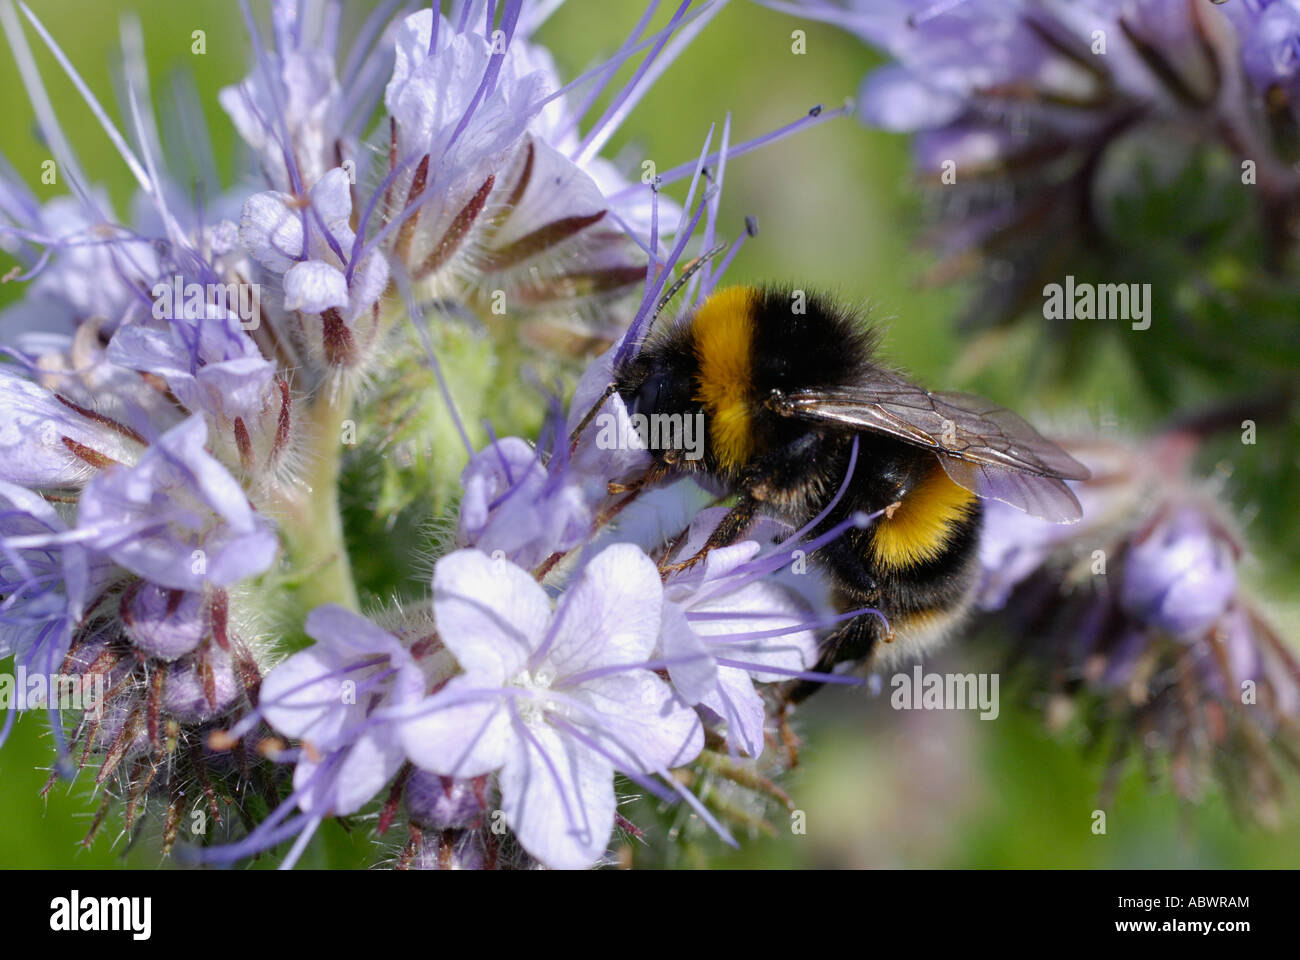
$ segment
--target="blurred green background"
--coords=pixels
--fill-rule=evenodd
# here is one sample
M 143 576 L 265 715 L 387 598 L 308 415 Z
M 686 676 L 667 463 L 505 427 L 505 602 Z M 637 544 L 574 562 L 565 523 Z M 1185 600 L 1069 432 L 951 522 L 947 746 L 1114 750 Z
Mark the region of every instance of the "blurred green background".
M 1148 785 L 1135 769 L 1122 782 L 1103 837 L 1090 830 L 1102 774 L 1102 758 L 1046 734 L 1033 698 L 1013 694 L 1004 684 L 1001 717 L 988 723 L 971 713 L 898 713 L 859 690 L 826 690 L 802 712 L 802 762 L 784 784 L 807 816 L 808 834 L 751 838 L 740 853 L 720 852 L 708 861 L 715 866 L 1100 867 L 1293 867 L 1300 864 L 1300 807 L 1293 800 L 1280 833 L 1239 825 L 1213 790 L 1199 809 L 1183 810 L 1162 784 Z M 729 163 L 719 228 L 733 238 L 752 214 L 761 227 L 731 268 L 730 281 L 773 279 L 832 291 L 873 306 L 873 315 L 888 322 L 888 354 L 929 386 L 974 389 L 1017 409 L 1050 412 L 1072 423 L 1095 424 L 1105 416 L 1136 432 L 1151 416 L 1118 358 L 1102 351 L 1067 392 L 1023 394 L 1032 358 L 1026 334 L 1005 343 L 1006 351 L 973 381 L 958 375 L 963 348 L 950 331 L 964 291 L 919 289 L 918 279 L 931 260 L 915 243 L 921 207 L 909 174 L 906 140 L 866 129 L 846 117 Z M 875 56 L 844 32 L 733 1 L 644 99 L 605 151 L 636 171 L 647 157 L 664 170 L 697 156 L 709 126 L 732 114 L 734 143 L 792 121 L 817 103 L 833 107 L 853 95 Z M 217 90 L 244 77 L 249 61 L 247 38 L 234 0 L 101 0 L 90 7 L 76 0 L 43 0 L 32 5 L 86 79 L 120 120 L 110 76 L 119 58 L 116 25 L 122 12 L 134 9 L 142 22 L 154 90 L 163 90 L 173 69 L 192 71 L 211 130 L 218 168 L 228 185 L 239 158 L 235 133 L 216 103 Z M 42 801 L 50 748 L 42 716 L 27 716 L 0 753 L 0 867 L 155 867 L 159 861 L 146 840 L 133 852 L 115 848 L 113 821 L 88 851 L 78 847 L 94 811 L 85 784 L 60 784 Z M 568 0 L 539 33 L 568 79 L 612 53 L 645 9 L 639 0 Z M 133 182 L 75 91 L 43 48 L 35 51 L 57 112 L 85 167 L 108 189 L 118 211 L 126 210 Z M 40 162 L 48 157 L 8 49 L 0 53 L 0 90 L 7 92 L 3 153 L 41 198 L 64 189 L 39 185 Z M 349 832 L 331 824 L 302 859 L 305 866 L 361 866 L 370 861 L 364 824 Z M 1296 570 L 1265 563 L 1272 592 L 1288 597 L 1300 583 Z M 989 669 L 990 650 L 958 646 L 946 656 L 965 669 Z M 372 6 L 348 0 L 344 36 Z M 192 31 L 206 31 L 207 55 L 190 54 Z M 806 55 L 791 52 L 794 29 L 806 30 Z M 1293 636 L 1297 618 L 1277 608 L 1279 625 Z M 0 305 L 19 292 L 0 288 Z

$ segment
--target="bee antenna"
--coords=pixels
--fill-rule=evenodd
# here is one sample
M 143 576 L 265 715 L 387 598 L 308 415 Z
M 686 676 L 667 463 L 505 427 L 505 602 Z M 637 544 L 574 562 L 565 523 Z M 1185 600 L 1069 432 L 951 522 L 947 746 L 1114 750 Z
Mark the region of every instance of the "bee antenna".
M 652 328 L 655 321 L 675 296 L 690 280 L 704 266 L 728 247 L 728 243 L 719 243 L 714 247 L 702 254 L 690 263 L 664 294 L 659 301 L 647 327 Z
M 570 445 L 570 455 L 576 450 L 579 439 L 604 404 L 617 390 L 616 383 L 611 382 L 587 412 L 572 432 L 569 439 Z

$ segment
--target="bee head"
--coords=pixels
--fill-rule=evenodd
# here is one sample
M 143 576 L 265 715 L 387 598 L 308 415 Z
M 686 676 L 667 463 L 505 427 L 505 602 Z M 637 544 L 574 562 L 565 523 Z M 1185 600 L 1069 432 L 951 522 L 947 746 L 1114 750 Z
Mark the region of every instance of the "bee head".
M 616 378 L 616 387 L 630 415 L 637 414 L 650 415 L 672 413 L 687 413 L 694 405 L 692 371 L 672 349 L 662 344 L 644 349 Z

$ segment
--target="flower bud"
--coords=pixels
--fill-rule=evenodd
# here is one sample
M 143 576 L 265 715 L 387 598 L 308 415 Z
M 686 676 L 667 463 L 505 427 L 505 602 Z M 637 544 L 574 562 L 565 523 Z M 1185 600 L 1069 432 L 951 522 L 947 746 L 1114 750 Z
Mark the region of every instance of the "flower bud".
M 194 651 L 203 639 L 207 627 L 200 593 L 165 589 L 151 583 L 141 582 L 128 592 L 121 607 L 126 634 L 136 648 L 149 656 L 166 661 L 174 661 Z
M 1129 613 L 1151 625 L 1181 636 L 1199 634 L 1210 628 L 1224 613 L 1236 591 L 1237 583 L 1233 545 L 1221 532 L 1214 530 L 1206 515 L 1191 507 L 1182 507 L 1163 518 L 1133 544 L 1125 568 L 1120 601 Z
M 183 722 L 202 723 L 210 720 L 232 704 L 240 691 L 230 654 L 214 644 L 210 644 L 202 657 L 192 657 L 173 666 L 168 672 L 163 693 L 163 706 L 167 712 Z M 208 680 L 210 670 L 211 685 Z
M 408 816 L 415 825 L 426 830 L 440 830 L 470 827 L 481 818 L 488 804 L 487 788 L 485 778 L 467 779 L 455 779 L 417 770 L 408 779 L 404 796 Z

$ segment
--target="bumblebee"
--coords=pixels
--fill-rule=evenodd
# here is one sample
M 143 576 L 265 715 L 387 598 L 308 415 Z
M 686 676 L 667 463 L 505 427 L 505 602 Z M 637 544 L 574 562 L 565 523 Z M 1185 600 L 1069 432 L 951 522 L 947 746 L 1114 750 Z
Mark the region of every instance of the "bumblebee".
M 739 539 L 761 511 L 801 528 L 816 520 L 808 535 L 813 538 L 859 513 L 880 514 L 868 527 L 851 527 L 810 556 L 827 574 L 839 613 L 871 608 L 885 615 L 862 614 L 841 623 L 823 640 L 819 672 L 845 661 L 884 663 L 923 652 L 948 634 L 969 611 L 976 584 L 982 498 L 995 498 L 1057 523 L 1078 521 L 1082 509 L 1064 481 L 1087 479 L 1088 470 L 1012 412 L 972 395 L 930 392 L 878 360 L 879 335 L 861 316 L 826 297 L 792 289 L 737 287 L 720 290 L 663 330 L 652 330 L 641 350 L 615 371 L 614 386 L 631 414 L 703 416 L 706 427 L 702 456 L 688 460 L 672 449 L 652 451 L 655 482 L 690 475 L 736 501 L 699 555 Z M 819 685 L 805 682 L 794 687 L 789 698 L 799 701 Z

